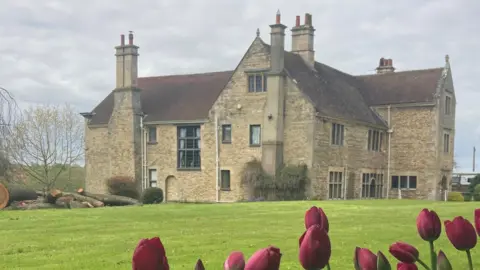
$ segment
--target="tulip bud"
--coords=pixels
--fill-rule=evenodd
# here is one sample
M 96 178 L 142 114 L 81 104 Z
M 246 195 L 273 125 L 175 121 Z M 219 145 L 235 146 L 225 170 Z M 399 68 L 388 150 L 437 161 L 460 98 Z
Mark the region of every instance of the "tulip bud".
M 401 242 L 396 242 L 390 246 L 389 251 L 392 255 L 400 261 L 405 263 L 409 263 L 413 264 L 417 261 L 419 257 L 419 253 L 417 249 L 411 245 Z
M 255 270 L 278 270 L 280 266 L 281 256 L 280 249 L 273 246 L 269 246 L 268 248 L 264 248 L 257 251 L 251 256 L 246 265 L 244 269 Z
M 377 256 L 370 251 L 369 249 L 356 247 L 355 252 L 354 261 L 354 265 L 356 270 L 377 270 Z
M 452 266 L 449 261 L 445 254 L 442 250 L 440 250 L 437 257 L 437 269 L 435 270 L 452 270 Z
M 224 270 L 244 270 L 245 266 L 245 259 L 243 253 L 238 251 L 233 251 L 235 252 L 231 252 L 224 264 Z
M 476 230 L 479 236 L 480 236 L 480 208 L 476 209 L 475 208 L 474 214 L 475 224 Z
M 472 224 L 461 216 L 457 216 L 451 221 L 447 220 L 444 222 L 445 226 L 445 230 L 447 235 L 447 237 L 452 244 L 457 250 L 464 251 L 469 250 L 475 247 L 477 243 L 477 234 Z
M 205 268 L 201 259 L 198 259 L 196 264 L 195 266 L 195 270 L 205 270 Z
M 441 233 L 441 223 L 440 219 L 435 211 L 430 211 L 427 209 L 423 209 L 419 214 L 416 221 L 417 225 L 417 229 L 420 236 L 423 240 L 428 241 L 434 241 L 438 239 Z
M 161 241 L 158 237 L 155 237 L 151 239 L 142 239 L 138 244 L 134 252 L 132 260 L 132 270 L 143 270 L 154 269 L 165 270 L 169 270 L 169 266 L 164 247 Z
M 397 265 L 397 270 L 418 270 L 418 267 L 414 264 L 399 262 Z
M 310 226 L 317 224 L 321 226 L 328 234 L 329 228 L 329 224 L 328 219 L 322 208 L 320 208 L 313 206 L 305 213 L 305 226 L 307 230 Z
M 380 250 L 377 254 L 377 270 L 391 270 L 391 266 L 388 260 L 385 256 Z
M 301 237 L 301 242 L 299 252 L 299 260 L 304 269 L 321 269 L 325 267 L 328 263 L 331 255 L 331 245 L 330 240 L 326 231 L 319 225 L 315 224 L 308 228 L 307 232 Z

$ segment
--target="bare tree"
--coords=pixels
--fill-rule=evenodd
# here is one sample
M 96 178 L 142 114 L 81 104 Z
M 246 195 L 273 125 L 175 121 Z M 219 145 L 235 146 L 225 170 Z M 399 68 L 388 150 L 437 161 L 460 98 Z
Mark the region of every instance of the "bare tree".
M 82 160 L 84 150 L 83 146 L 84 142 L 84 129 L 83 122 L 79 114 L 69 105 L 59 106 L 50 106 L 46 105 L 42 106 L 31 107 L 23 111 L 21 119 L 12 127 L 11 137 L 8 141 L 9 151 L 8 151 L 12 161 L 32 180 L 36 181 L 48 190 L 54 187 L 61 173 L 70 169 L 73 164 Z
M 1 180 L 11 181 L 12 165 L 11 159 L 9 159 L 7 143 L 8 139 L 11 135 L 12 126 L 15 125 L 15 121 L 19 119 L 20 114 L 20 110 L 13 96 L 6 88 L 0 87 L 0 176 Z

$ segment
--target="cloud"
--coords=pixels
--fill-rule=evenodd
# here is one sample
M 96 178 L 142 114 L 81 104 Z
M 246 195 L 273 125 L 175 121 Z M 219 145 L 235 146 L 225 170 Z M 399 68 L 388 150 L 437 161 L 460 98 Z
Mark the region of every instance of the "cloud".
M 476 34 L 480 20 L 475 11 L 480 10 L 480 2 L 467 0 L 393 1 L 367 0 L 363 1 L 273 0 L 257 1 L 253 0 L 235 1 L 214 0 L 204 1 L 189 0 L 163 1 L 138 0 L 134 1 L 93 0 L 73 1 L 2 0 L 0 4 L 0 85 L 10 90 L 21 104 L 50 103 L 70 103 L 82 111 L 89 111 L 114 88 L 114 46 L 119 43 L 119 34 L 135 31 L 135 43 L 140 45 L 139 74 L 145 76 L 233 69 L 255 36 L 256 28 L 260 29 L 262 38 L 269 42 L 269 24 L 273 23 L 277 9 L 281 10 L 283 22 L 291 28 L 296 16 L 311 12 L 316 30 L 315 45 L 316 57 L 319 61 L 352 74 L 372 74 L 381 56 L 392 58 L 397 70 L 416 69 L 443 66 L 445 53 L 450 55 L 457 99 L 456 155 L 461 167 L 470 168 L 471 146 L 480 144 L 480 124 L 476 119 L 480 113 L 480 108 L 477 104 L 480 94 L 474 78 L 478 75 L 480 36 Z M 290 48 L 289 38 L 285 47 Z

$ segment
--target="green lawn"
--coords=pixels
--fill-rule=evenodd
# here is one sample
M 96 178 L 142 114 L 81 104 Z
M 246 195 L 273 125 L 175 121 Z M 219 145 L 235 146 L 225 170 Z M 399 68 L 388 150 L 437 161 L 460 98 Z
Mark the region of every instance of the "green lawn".
M 283 253 L 281 269 L 301 269 L 298 260 L 298 238 L 304 231 L 303 219 L 305 211 L 312 205 L 323 207 L 330 220 L 330 235 L 333 249 L 331 263 L 332 269 L 353 269 L 352 259 L 355 246 L 371 248 L 375 252 L 380 248 L 396 266 L 396 261 L 388 254 L 388 245 L 395 241 L 402 240 L 417 246 L 423 259 L 428 263 L 427 243 L 422 241 L 417 235 L 415 221 L 418 212 L 424 207 L 435 209 L 444 220 L 461 214 L 472 222 L 474 207 L 480 207 L 478 203 L 455 203 L 397 200 L 385 201 L 371 200 L 367 201 L 330 201 L 274 202 L 223 204 L 167 204 L 151 206 L 64 210 L 0 211 L 0 269 L 87 269 L 91 270 L 130 269 L 132 253 L 140 238 L 159 236 L 166 247 L 168 259 L 173 270 L 193 269 L 197 259 L 201 257 L 207 269 L 213 270 L 222 269 L 223 262 L 231 250 L 242 250 L 248 257 L 256 250 L 271 244 L 278 246 Z M 437 243 L 447 254 L 456 270 L 467 269 L 464 253 L 454 250 L 443 232 L 441 238 Z M 480 268 L 480 243 L 472 253 L 476 270 Z

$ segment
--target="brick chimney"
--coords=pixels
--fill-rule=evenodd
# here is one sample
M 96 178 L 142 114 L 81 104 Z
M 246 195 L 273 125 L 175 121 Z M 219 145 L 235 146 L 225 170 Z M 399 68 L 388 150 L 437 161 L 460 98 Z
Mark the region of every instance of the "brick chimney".
M 300 16 L 296 16 L 296 22 L 295 26 L 291 29 L 292 33 L 292 52 L 301 56 L 305 61 L 305 62 L 311 66 L 313 66 L 315 61 L 314 40 L 314 32 L 315 30 L 312 24 L 312 15 L 306 12 L 305 17 L 304 25 L 300 25 Z
M 395 68 L 393 67 L 393 63 L 392 59 L 386 59 L 382 57 L 379 62 L 379 66 L 376 68 L 377 74 L 382 74 L 394 72 Z

